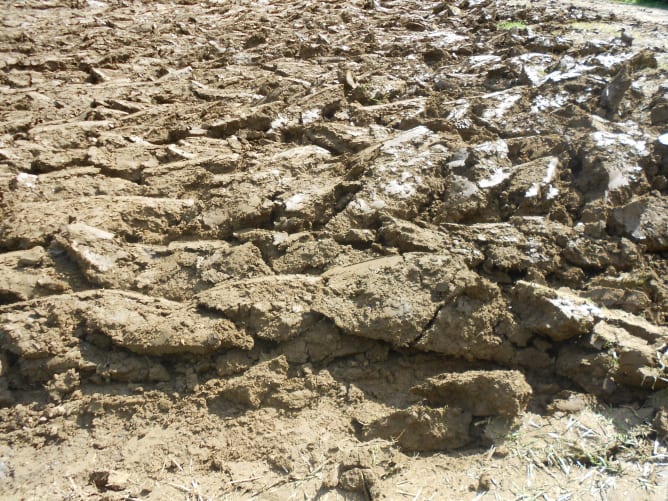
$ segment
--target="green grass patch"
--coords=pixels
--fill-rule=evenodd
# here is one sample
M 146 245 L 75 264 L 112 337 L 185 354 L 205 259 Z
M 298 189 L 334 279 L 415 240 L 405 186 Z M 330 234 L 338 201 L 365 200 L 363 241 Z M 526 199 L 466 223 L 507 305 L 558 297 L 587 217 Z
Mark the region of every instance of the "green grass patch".
M 643 7 L 648 7 L 661 9 L 668 10 L 668 1 L 664 0 L 614 0 L 619 3 L 636 6 Z
M 527 27 L 528 26 L 524 23 L 520 21 L 502 21 L 497 24 L 497 29 L 500 30 L 504 30 L 523 29 Z

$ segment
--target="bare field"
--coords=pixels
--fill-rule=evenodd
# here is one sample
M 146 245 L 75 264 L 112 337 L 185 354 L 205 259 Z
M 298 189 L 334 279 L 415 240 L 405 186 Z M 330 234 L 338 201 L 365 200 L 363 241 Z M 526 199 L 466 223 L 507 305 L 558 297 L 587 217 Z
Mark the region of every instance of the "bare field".
M 371 499 L 665 500 L 668 485 L 668 16 L 665 11 L 596 2 L 392 1 L 47 1 L 5 2 L 0 17 L 0 496 L 4 499 L 184 499 Z

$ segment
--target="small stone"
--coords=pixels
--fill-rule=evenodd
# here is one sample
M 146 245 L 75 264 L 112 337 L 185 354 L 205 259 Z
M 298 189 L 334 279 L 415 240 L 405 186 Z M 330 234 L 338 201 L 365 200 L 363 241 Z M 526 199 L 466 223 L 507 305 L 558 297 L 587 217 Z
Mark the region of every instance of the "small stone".
M 328 489 L 332 489 L 337 487 L 339 483 L 339 473 L 340 467 L 338 464 L 330 469 L 325 470 L 323 474 L 322 483 L 322 488 Z
M 347 401 L 351 403 L 358 403 L 364 401 L 365 397 L 364 392 L 354 384 L 350 384 L 347 393 Z
M 368 493 L 376 482 L 375 474 L 370 469 L 364 468 L 352 468 L 342 473 L 339 478 L 338 485 L 341 489 L 346 491 Z
M 503 458 L 507 457 L 510 453 L 510 449 L 505 445 L 501 444 L 503 445 L 496 446 L 492 454 L 494 458 Z
M 40 246 L 36 246 L 29 250 L 22 253 L 18 261 L 18 266 L 39 266 L 46 255 L 44 248 Z
M 559 398 L 555 398 L 548 406 L 548 412 L 553 413 L 559 412 L 568 413 L 576 413 L 581 411 L 588 407 L 592 407 L 596 405 L 595 399 L 594 397 L 579 393 L 567 392 L 562 393 L 564 394 L 560 394 Z
M 600 102 L 601 107 L 608 112 L 608 116 L 613 116 L 615 115 L 624 96 L 628 89 L 630 88 L 632 81 L 628 74 L 627 66 L 623 67 L 606 87 L 601 95 Z
M 129 475 L 125 472 L 121 472 L 113 470 L 94 471 L 90 476 L 90 480 L 100 489 L 117 491 L 121 491 L 125 489 L 129 481 Z
M 489 491 L 494 488 L 496 483 L 492 477 L 489 473 L 482 473 L 479 479 L 478 487 L 478 491 Z
M 129 479 L 128 473 L 113 470 L 109 472 L 106 486 L 109 490 L 120 491 L 124 490 L 127 486 Z
M 658 410 L 654 418 L 653 422 L 653 426 L 658 436 L 664 438 L 668 437 L 668 408 L 663 408 Z

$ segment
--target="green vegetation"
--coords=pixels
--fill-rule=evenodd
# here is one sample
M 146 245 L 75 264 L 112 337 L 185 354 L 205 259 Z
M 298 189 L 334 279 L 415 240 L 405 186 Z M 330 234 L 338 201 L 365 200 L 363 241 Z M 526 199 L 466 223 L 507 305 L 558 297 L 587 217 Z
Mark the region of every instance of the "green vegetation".
M 664 9 L 668 9 L 668 0 L 616 0 L 620 3 L 645 7 L 657 8 Z
M 622 468 L 619 462 L 610 459 L 610 458 L 602 456 L 590 454 L 587 454 L 587 458 L 583 463 L 600 469 L 608 473 L 613 475 L 617 475 L 622 473 Z
M 527 27 L 527 25 L 526 24 L 520 21 L 502 21 L 497 24 L 497 28 L 498 30 L 502 30 L 523 29 Z

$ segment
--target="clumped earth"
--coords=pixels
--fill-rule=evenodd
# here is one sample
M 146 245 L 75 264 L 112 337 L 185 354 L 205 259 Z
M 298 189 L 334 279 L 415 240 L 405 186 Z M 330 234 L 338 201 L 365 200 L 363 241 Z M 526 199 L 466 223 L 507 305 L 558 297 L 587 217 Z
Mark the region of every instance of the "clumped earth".
M 28 1 L 3 5 L 0 39 L 0 495 L 6 499 L 537 499 L 662 499 L 668 489 L 668 31 L 665 13 L 595 5 L 596 10 L 543 1 L 511 4 L 486 0 L 421 1 L 98 1 Z

